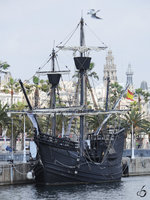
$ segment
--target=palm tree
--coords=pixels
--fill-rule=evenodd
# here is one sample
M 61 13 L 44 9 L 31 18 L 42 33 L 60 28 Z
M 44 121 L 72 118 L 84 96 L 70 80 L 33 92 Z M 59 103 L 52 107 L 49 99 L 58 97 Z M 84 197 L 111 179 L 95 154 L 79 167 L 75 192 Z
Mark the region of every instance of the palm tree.
M 135 94 L 137 94 L 138 98 L 138 103 L 139 111 L 141 111 L 141 97 L 143 94 L 143 90 L 140 88 L 139 88 L 135 90 Z
M 4 73 L 4 74 L 8 72 L 6 71 L 10 66 L 11 65 L 7 64 L 7 62 L 0 62 L 0 73 Z
M 145 103 L 147 103 L 150 99 L 149 100 L 150 96 L 150 93 L 145 91 L 143 91 L 143 95 Z
M 32 105 L 32 96 L 31 95 L 33 91 L 33 84 L 28 83 L 30 82 L 24 81 L 24 87 L 27 95 Z M 27 106 L 27 102 L 26 102 L 25 98 L 24 98 L 23 103 L 24 104 Z M 23 96 L 24 97 L 24 94 Z
M 4 86 L 3 92 L 4 91 L 6 93 L 10 93 L 11 95 L 11 108 L 13 104 L 13 97 L 15 92 L 19 92 L 20 88 L 18 81 L 14 79 L 11 77 L 10 76 L 9 82 L 5 85 Z
M 1 73 L 6 74 L 8 72 L 6 70 L 11 66 L 5 62 L 0 62 L 0 75 Z M 1 76 L 0 78 L 0 88 L 1 86 Z
M 99 116 L 95 115 L 92 115 L 87 117 L 88 124 L 88 128 L 90 132 L 93 132 L 97 130 L 97 129 L 101 124 L 104 119 L 104 115 L 97 115 Z
M 117 82 L 113 83 L 111 83 L 110 86 L 109 90 L 110 96 L 109 94 L 110 98 L 110 110 L 112 107 L 116 102 L 118 98 L 119 98 L 123 91 L 123 87 Z
M 48 94 L 49 90 L 50 92 L 50 87 L 48 81 L 42 80 L 41 78 L 41 80 L 36 76 L 33 77 L 33 83 L 35 83 L 31 86 L 35 88 L 34 95 L 35 102 L 34 105 L 36 107 L 40 106 L 39 105 L 40 93 L 39 95 L 40 91 L 42 91 Z
M 138 98 L 138 103 L 139 111 L 141 112 L 143 106 L 148 103 L 150 95 L 150 93 L 141 89 L 142 88 L 139 88 L 135 90 L 135 94 L 137 94 Z M 142 98 L 144 101 L 143 100 L 141 105 L 141 102 Z
M 0 60 L 0 72 L 3 72 L 3 70 L 7 70 L 10 66 L 10 65 L 6 63 L 8 62 L 1 62 Z
M 8 108 L 7 110 L 7 105 L 6 103 L 3 107 L 1 103 L 0 102 L 0 136 L 2 134 L 2 130 L 7 127 L 7 125 L 10 119 L 7 115 L 7 112 Z
M 24 143 L 24 138 L 23 140 L 24 134 L 24 118 L 22 114 L 18 115 L 19 114 L 13 114 L 11 117 L 11 121 L 9 120 L 8 126 L 9 130 L 8 128 L 8 133 L 10 137 L 11 141 L 11 146 L 13 146 L 14 151 L 16 148 L 16 144 L 18 136 L 22 136 L 21 137 L 22 144 L 21 147 L 23 151 Z M 27 136 L 29 137 L 33 137 L 33 134 L 32 125 L 29 119 L 26 116 L 25 121 L 25 123 L 27 132 Z M 12 110 L 21 111 L 25 109 L 26 106 L 27 105 L 21 102 L 16 103 L 18 104 L 13 104 L 11 108 Z M 13 142 L 12 139 L 12 130 L 13 132 Z
M 122 120 L 122 123 L 125 128 L 126 128 L 127 132 L 130 132 L 131 135 L 131 128 L 133 125 L 133 132 L 135 135 L 139 135 L 140 133 L 144 131 L 144 132 L 149 133 L 150 131 L 149 126 L 150 128 L 150 122 L 148 120 L 144 119 L 144 111 L 142 114 L 140 110 L 139 112 L 139 104 L 138 107 L 136 103 L 133 104 L 131 104 L 131 110 L 126 114 L 124 116 Z
M 125 123 L 126 127 L 126 128 L 130 129 L 130 128 L 133 123 L 133 127 L 134 131 L 137 127 L 142 127 L 143 119 L 142 120 L 143 114 L 144 113 L 141 113 L 137 110 L 134 108 L 129 112 L 127 113 L 129 114 L 125 114 L 126 125 Z
M 36 75 L 35 77 L 34 75 L 33 80 L 34 85 L 33 85 L 35 88 L 34 95 L 35 101 L 35 105 L 34 103 L 35 108 L 37 108 L 39 104 L 39 79 Z

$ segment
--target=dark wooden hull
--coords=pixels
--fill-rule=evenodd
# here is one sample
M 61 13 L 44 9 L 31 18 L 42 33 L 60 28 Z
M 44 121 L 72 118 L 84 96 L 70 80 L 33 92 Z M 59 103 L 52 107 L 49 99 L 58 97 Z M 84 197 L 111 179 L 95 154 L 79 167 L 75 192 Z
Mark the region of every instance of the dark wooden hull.
M 43 139 L 43 136 L 38 136 L 35 140 L 38 146 L 39 151 L 40 161 L 35 167 L 34 170 L 36 182 L 39 184 L 44 184 L 59 185 L 66 184 L 89 183 L 98 183 L 103 182 L 120 181 L 122 174 L 122 168 L 121 163 L 123 150 L 124 138 L 124 131 L 122 131 L 116 135 L 112 143 L 115 154 L 107 152 L 101 162 L 96 162 L 87 158 L 86 153 L 84 157 L 79 157 L 79 153 L 77 149 L 70 148 L 66 145 L 58 144 L 54 141 L 50 141 Z

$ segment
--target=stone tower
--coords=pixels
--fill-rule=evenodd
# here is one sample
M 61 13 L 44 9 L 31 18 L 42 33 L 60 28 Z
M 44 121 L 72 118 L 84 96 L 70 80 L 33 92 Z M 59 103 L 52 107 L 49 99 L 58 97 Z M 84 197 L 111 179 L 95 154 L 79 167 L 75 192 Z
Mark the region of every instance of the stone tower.
M 107 77 L 109 76 L 111 84 L 112 83 L 117 82 L 117 76 L 116 71 L 117 73 L 116 66 L 114 63 L 114 57 L 112 55 L 112 51 L 110 50 L 108 50 L 108 53 L 106 57 L 106 64 L 104 66 L 104 75 L 103 80 L 105 87 L 107 82 Z
M 131 69 L 131 64 L 129 64 L 128 67 L 126 74 L 127 76 L 126 85 L 129 84 L 131 86 L 133 86 L 133 73 Z

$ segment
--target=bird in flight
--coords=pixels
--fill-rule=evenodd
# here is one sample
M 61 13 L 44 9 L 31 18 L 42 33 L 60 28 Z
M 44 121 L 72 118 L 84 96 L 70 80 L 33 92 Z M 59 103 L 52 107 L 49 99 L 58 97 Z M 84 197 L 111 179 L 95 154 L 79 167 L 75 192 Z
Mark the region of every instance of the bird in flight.
M 86 13 L 89 14 L 90 14 L 92 18 L 101 19 L 103 18 L 101 18 L 96 15 L 100 10 L 95 11 L 95 9 L 91 9 Z

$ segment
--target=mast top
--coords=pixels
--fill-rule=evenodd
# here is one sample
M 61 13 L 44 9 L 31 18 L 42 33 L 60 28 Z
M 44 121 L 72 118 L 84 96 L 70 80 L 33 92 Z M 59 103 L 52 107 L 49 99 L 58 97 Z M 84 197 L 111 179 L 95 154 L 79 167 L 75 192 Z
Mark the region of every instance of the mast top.
M 56 56 L 54 48 L 53 47 L 52 54 L 52 69 L 53 73 L 55 70 L 55 60 Z
M 62 74 L 65 74 L 71 71 L 67 70 L 69 71 L 56 71 L 55 67 L 55 63 L 56 55 L 54 48 L 53 47 L 52 52 L 50 56 L 51 56 L 50 58 L 52 62 L 51 63 L 51 71 L 40 71 L 36 72 L 37 74 L 46 75 L 48 76 L 49 83 L 53 86 L 50 88 L 54 88 L 57 87 L 58 83 L 59 85 L 60 78 Z
M 89 54 L 89 52 L 95 50 L 93 51 L 98 51 L 96 52 L 103 50 L 104 50 L 108 47 L 106 45 L 98 46 L 94 47 L 96 46 L 87 46 L 85 43 L 84 28 L 84 19 L 85 18 L 81 17 L 80 22 L 78 25 L 80 25 L 80 42 L 79 46 L 66 46 L 62 45 L 61 47 L 61 45 L 55 46 L 58 48 L 62 50 L 70 50 L 74 52 L 74 57 L 77 52 L 79 53 L 82 58 L 83 54 L 84 54 L 85 57 L 85 52 L 88 56 Z

